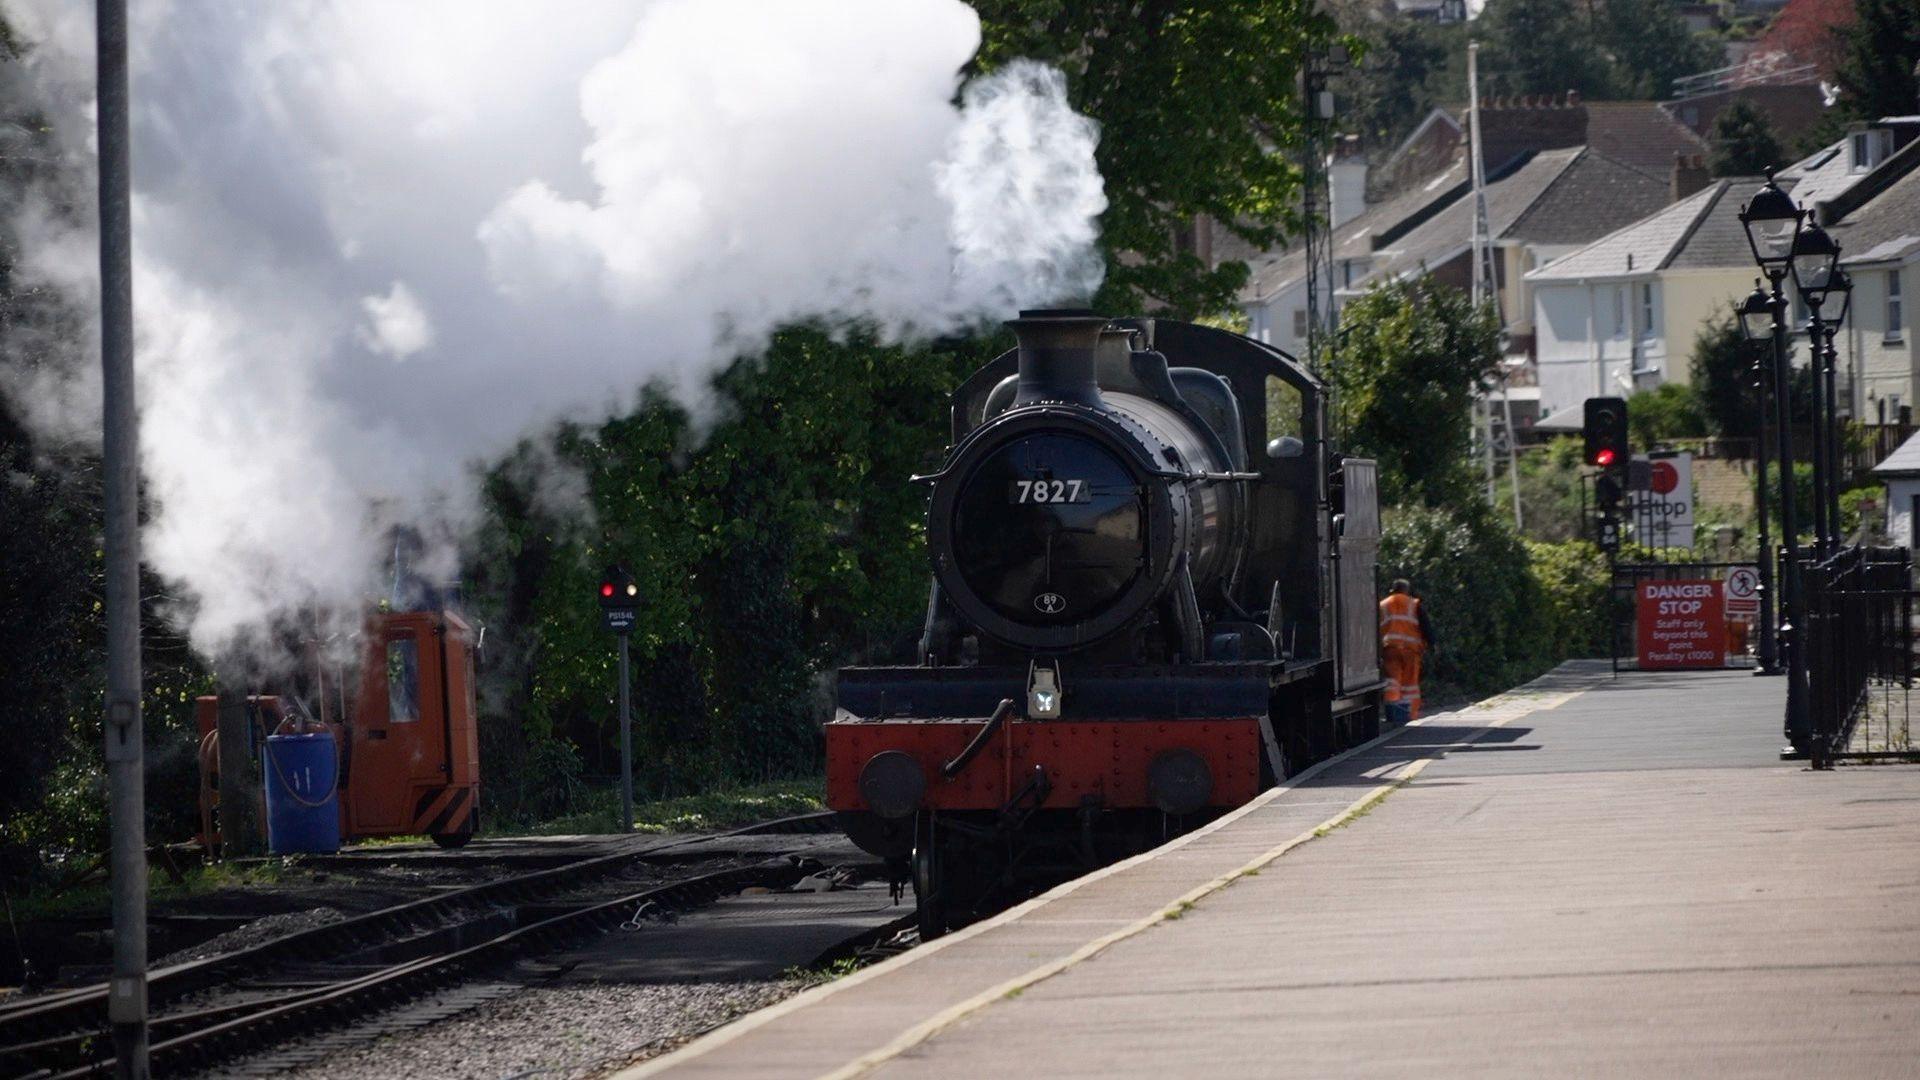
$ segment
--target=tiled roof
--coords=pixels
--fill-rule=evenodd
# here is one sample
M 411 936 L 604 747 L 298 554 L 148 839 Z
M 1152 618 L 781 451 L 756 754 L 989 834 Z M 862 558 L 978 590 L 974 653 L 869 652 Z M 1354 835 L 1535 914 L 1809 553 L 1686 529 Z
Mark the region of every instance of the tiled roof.
M 1842 248 L 1844 264 L 1859 264 L 1899 260 L 1920 246 L 1920 168 L 1915 168 L 1829 229 Z
M 1752 250 L 1737 216 L 1750 195 L 1764 182 L 1761 177 L 1724 178 L 1708 188 L 1721 193 L 1684 240 L 1681 247 L 1665 265 L 1678 269 L 1752 267 Z M 1783 181 L 1783 186 L 1798 196 L 1796 186 Z
M 1705 140 L 1681 124 L 1657 102 L 1587 102 L 1587 145 L 1615 160 L 1663 182 L 1669 181 L 1676 155 L 1701 155 L 1710 151 Z
M 1491 238 L 1547 243 L 1571 243 L 1592 237 L 1635 218 L 1664 202 L 1664 188 L 1583 147 L 1538 152 L 1512 173 L 1486 184 L 1489 231 Z M 1398 275 L 1426 266 L 1437 266 L 1471 243 L 1473 200 L 1462 197 L 1380 253 L 1375 271 Z M 1584 196 L 1596 200 L 1593 205 L 1574 212 L 1573 203 Z M 1566 214 L 1556 218 L 1556 208 Z
M 1576 158 L 1517 218 L 1502 236 L 1533 243 L 1554 244 L 1584 243 L 1623 226 L 1669 203 L 1670 182 L 1656 179 L 1623 164 L 1594 147 Z
M 1448 168 L 1386 202 L 1371 206 L 1334 231 L 1335 260 L 1371 256 L 1380 237 L 1392 237 L 1422 215 L 1459 198 L 1461 186 L 1467 182 L 1467 167 L 1462 157 Z M 1253 263 L 1249 282 L 1240 295 L 1243 301 L 1257 301 L 1289 287 L 1305 277 L 1305 254 L 1296 247 Z
M 1625 228 L 1618 230 L 1527 275 L 1531 281 L 1569 280 L 1619 275 L 1639 271 L 1651 271 L 1663 265 L 1672 257 L 1703 215 L 1713 207 L 1727 185 L 1720 181 Z
M 1888 457 L 1873 468 L 1872 473 L 1883 475 L 1897 475 L 1920 474 L 1920 433 L 1910 437 L 1898 447 Z
M 1836 197 L 1861 179 L 1863 174 L 1851 171 L 1845 140 L 1826 147 L 1778 172 L 1777 176 L 1784 185 L 1791 180 L 1796 200 L 1809 207 Z

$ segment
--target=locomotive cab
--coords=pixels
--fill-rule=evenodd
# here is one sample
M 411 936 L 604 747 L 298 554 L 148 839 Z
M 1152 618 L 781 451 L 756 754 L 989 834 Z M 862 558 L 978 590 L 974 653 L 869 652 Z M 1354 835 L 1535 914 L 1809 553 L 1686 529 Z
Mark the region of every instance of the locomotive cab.
M 911 873 L 927 934 L 1030 885 L 1024 869 L 1121 856 L 1249 800 L 1265 785 L 1378 729 L 1380 679 L 1370 643 L 1374 628 L 1372 462 L 1328 457 L 1321 384 L 1283 353 L 1235 333 L 1165 319 L 1108 320 L 1085 310 L 1027 311 L 1011 323 L 1020 345 L 974 373 L 952 396 L 953 445 L 929 485 L 927 534 L 933 581 L 917 665 L 840 671 L 835 719 L 827 725 L 828 800 L 853 840 Z M 1344 529 L 1335 531 L 1333 481 L 1342 480 Z

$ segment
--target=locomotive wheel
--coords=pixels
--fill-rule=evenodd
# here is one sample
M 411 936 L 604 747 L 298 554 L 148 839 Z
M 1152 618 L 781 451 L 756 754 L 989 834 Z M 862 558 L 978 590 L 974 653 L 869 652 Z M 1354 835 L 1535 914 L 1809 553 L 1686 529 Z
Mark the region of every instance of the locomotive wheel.
M 444 849 L 456 849 L 464 847 L 472 839 L 473 835 L 471 831 L 455 833 L 441 833 L 431 834 L 431 838 L 437 847 Z
M 933 811 L 922 810 L 915 815 L 912 861 L 912 876 L 916 899 L 916 913 L 921 941 L 929 941 L 946 933 L 948 928 L 945 871 L 939 848 Z

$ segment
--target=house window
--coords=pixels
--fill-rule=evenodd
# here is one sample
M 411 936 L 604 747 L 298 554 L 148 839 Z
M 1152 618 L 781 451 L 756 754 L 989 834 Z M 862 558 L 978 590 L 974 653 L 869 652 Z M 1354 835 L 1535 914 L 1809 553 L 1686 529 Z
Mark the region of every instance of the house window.
M 1901 275 L 1898 269 L 1887 271 L 1887 282 L 1885 340 L 1896 341 L 1901 338 L 1903 327 L 1903 307 Z
M 1625 292 L 1624 288 L 1617 287 L 1612 290 L 1612 309 L 1613 337 L 1626 337 Z
M 1654 286 L 1651 282 L 1640 284 L 1640 337 L 1645 338 L 1655 338 L 1655 311 Z
M 1891 149 L 1892 132 L 1886 128 L 1853 133 L 1850 137 L 1850 172 L 1867 172 L 1877 166 L 1887 157 Z
M 1293 313 L 1293 334 L 1296 339 L 1303 339 L 1307 336 L 1308 330 L 1307 312 L 1303 309 L 1296 309 Z

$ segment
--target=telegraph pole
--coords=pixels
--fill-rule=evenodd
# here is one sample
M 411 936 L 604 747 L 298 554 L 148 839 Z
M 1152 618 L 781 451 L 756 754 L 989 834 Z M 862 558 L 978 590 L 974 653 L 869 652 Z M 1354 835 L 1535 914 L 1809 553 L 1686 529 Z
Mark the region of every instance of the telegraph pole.
M 110 864 L 113 958 L 108 1004 L 117 1076 L 142 1080 L 148 1075 L 146 907 L 147 896 L 141 687 L 138 502 L 138 439 L 133 358 L 127 36 L 125 0 L 96 0 L 97 120 L 102 337 L 105 612 L 107 627 L 107 681 L 104 733 L 110 796 Z

